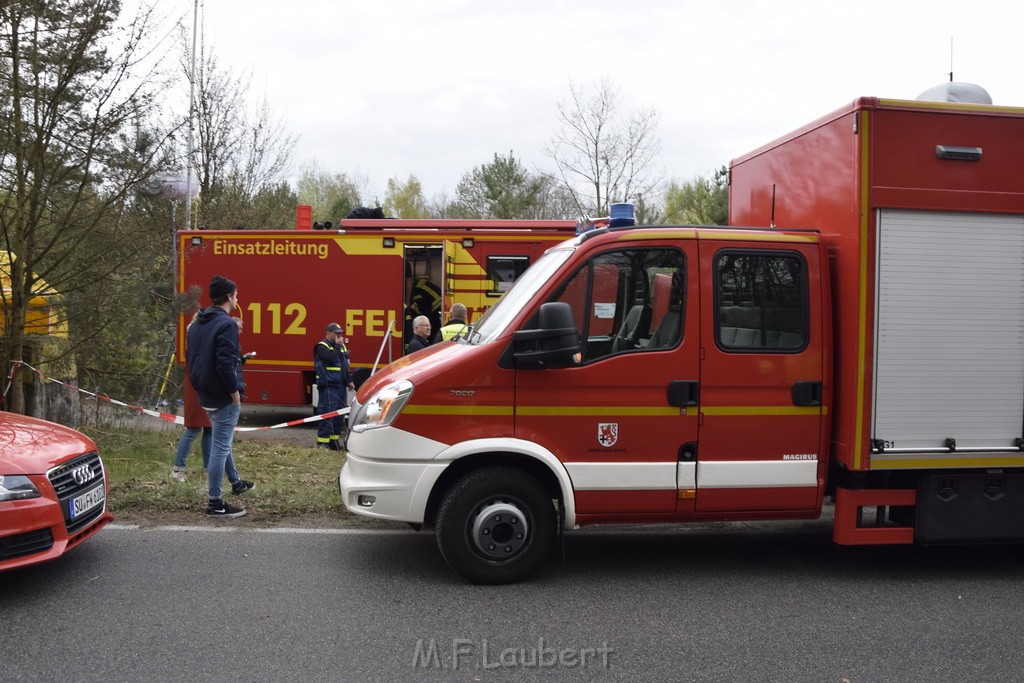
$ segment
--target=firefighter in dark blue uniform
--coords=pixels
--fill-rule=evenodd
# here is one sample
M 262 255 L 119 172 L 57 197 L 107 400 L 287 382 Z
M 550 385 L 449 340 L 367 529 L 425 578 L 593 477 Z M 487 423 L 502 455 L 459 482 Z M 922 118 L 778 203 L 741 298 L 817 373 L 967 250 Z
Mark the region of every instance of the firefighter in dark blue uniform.
M 351 375 L 347 350 L 342 339 L 342 327 L 336 323 L 331 323 L 327 326 L 325 339 L 318 342 L 314 349 L 314 366 L 318 393 L 317 414 L 322 414 L 343 408 L 347 405 L 347 388 L 355 388 Z M 345 422 L 344 416 L 338 416 L 321 420 L 318 428 L 317 447 L 341 450 L 340 436 Z

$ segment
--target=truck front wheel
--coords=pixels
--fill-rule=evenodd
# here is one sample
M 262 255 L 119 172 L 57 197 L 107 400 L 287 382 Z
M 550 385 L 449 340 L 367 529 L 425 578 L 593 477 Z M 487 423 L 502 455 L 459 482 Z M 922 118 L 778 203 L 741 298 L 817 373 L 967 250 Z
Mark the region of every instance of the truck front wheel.
M 549 555 L 556 536 L 557 515 L 550 495 L 536 478 L 518 469 L 495 467 L 475 471 L 462 478 L 448 491 L 441 502 L 436 523 L 436 538 L 441 555 L 453 569 L 471 582 L 482 584 L 499 584 L 517 582 L 535 573 Z

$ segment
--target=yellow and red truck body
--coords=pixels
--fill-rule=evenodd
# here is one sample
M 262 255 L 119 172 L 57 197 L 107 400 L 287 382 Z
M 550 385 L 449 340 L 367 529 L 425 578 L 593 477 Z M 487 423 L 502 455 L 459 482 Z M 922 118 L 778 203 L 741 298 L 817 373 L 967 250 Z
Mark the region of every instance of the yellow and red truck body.
M 405 307 L 413 279 L 428 278 L 441 294 L 445 314 L 453 302 L 466 304 L 472 320 L 480 316 L 545 249 L 575 234 L 575 221 L 345 219 L 335 229 L 178 231 L 177 289 L 180 294 L 196 296 L 201 305 L 210 305 L 206 290 L 213 275 L 220 274 L 237 282 L 245 329 L 241 341 L 244 350 L 258 354 L 245 365 L 246 402 L 277 405 L 310 405 L 313 380 L 312 350 L 331 321 L 344 326 L 353 369 L 370 369 L 379 356 L 383 365 L 403 354 Z M 191 314 L 179 317 L 177 351 L 178 362 L 184 362 L 184 331 Z

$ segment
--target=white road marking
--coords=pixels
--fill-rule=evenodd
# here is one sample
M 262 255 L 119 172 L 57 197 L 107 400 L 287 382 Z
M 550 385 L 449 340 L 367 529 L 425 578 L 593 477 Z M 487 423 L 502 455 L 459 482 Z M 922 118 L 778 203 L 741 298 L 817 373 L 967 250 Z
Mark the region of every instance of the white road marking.
M 151 531 L 222 532 L 246 532 L 280 534 L 311 534 L 334 535 L 406 535 L 414 533 L 412 529 L 407 530 L 395 529 L 328 528 L 298 528 L 288 527 L 266 528 L 255 528 L 231 526 L 181 525 L 162 525 L 146 527 L 136 524 L 113 523 L 106 526 L 106 529 L 135 531 L 139 530 L 147 532 Z

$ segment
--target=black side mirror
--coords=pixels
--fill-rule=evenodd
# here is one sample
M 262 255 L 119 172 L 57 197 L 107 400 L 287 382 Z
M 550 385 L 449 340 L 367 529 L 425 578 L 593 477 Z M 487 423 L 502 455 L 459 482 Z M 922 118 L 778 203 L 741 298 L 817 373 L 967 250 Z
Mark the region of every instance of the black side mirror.
M 516 368 L 529 369 L 570 367 L 577 364 L 577 357 L 581 350 L 579 334 L 570 305 L 564 302 L 549 302 L 541 305 L 538 314 L 538 329 L 522 330 L 513 333 L 514 356 Z

